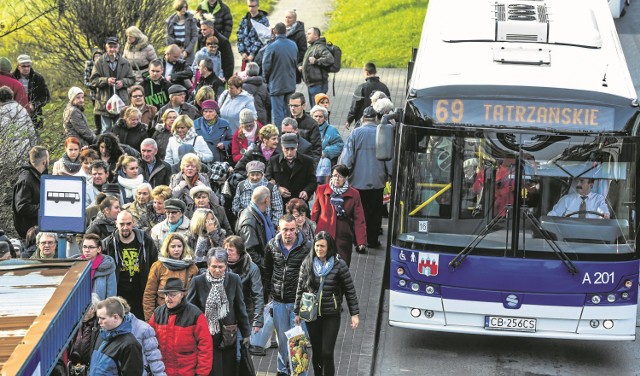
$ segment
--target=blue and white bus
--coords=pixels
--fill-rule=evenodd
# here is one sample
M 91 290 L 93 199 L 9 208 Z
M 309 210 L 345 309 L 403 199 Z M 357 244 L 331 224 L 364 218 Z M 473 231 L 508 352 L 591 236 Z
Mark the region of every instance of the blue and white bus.
M 638 225 L 638 102 L 606 0 L 520 0 L 514 1 L 430 0 L 419 48 L 415 55 L 404 109 L 383 118 L 378 132 L 378 158 L 394 158 L 393 194 L 390 214 L 389 255 L 390 291 L 389 324 L 403 328 L 490 335 L 596 340 L 635 340 L 639 265 L 636 244 Z

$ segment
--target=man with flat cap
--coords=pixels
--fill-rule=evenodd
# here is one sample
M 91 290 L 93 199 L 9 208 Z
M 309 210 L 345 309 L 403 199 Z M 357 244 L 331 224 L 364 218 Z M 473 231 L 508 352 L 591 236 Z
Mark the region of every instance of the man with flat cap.
M 165 298 L 165 304 L 157 307 L 149 321 L 149 325 L 155 330 L 158 346 L 163 356 L 163 361 L 165 365 L 165 370 L 168 375 L 207 375 L 211 372 L 213 357 L 213 344 L 206 318 L 199 308 L 188 302 L 185 298 L 187 289 L 180 278 L 168 278 L 164 288 L 158 291 Z
M 183 85 L 175 84 L 170 86 L 168 90 L 169 96 L 169 102 L 158 111 L 156 115 L 155 122 L 156 123 L 160 122 L 165 111 L 172 109 L 176 111 L 180 115 L 185 115 L 194 120 L 201 117 L 199 110 L 194 106 L 186 102 L 187 90 Z
M 270 159 L 266 171 L 266 178 L 271 182 L 278 185 L 285 206 L 291 198 L 298 198 L 309 201 L 317 186 L 315 173 L 314 162 L 310 157 L 298 153 L 298 135 L 294 133 L 282 134 L 281 143 L 282 153 L 273 155 Z
M 156 245 L 157 249 L 161 249 L 161 246 L 166 236 L 170 233 L 176 232 L 188 237 L 189 233 L 190 220 L 184 215 L 186 210 L 186 205 L 182 200 L 171 198 L 164 202 L 165 211 L 166 215 L 166 219 L 155 225 L 151 230 L 151 237 Z
M 41 128 L 43 123 L 42 113 L 42 109 L 50 100 L 50 92 L 44 77 L 33 69 L 31 57 L 23 54 L 18 56 L 17 61 L 18 64 L 12 75 L 23 85 L 28 97 L 29 102 L 26 108 L 30 115 L 36 129 Z

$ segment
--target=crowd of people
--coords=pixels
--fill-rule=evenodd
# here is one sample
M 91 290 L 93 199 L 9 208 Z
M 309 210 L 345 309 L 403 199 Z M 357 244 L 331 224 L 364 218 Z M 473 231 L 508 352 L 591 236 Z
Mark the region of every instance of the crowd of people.
M 376 123 L 393 108 L 388 88 L 377 78 L 375 63 L 364 66 L 365 82 L 356 89 L 348 120 L 357 124 L 345 140 L 331 123 L 327 73 L 334 59 L 317 27 L 305 29 L 293 10 L 271 28 L 267 13 L 259 9 L 259 0 L 247 0 L 248 10 L 237 29 L 242 71 L 233 73 L 234 57 L 228 40 L 234 24 L 228 8 L 221 0 L 204 0 L 192 14 L 185 0 L 175 0 L 174 13 L 167 20 L 165 54 L 159 58 L 143 32 L 134 26 L 127 28 L 124 48 L 116 37 L 106 38 L 104 50 L 96 49 L 86 65 L 84 81 L 95 109 L 91 122 L 84 113 L 85 89 L 70 87 L 62 121 L 65 134 L 63 157 L 53 163 L 53 175 L 83 177 L 86 185 L 84 234 L 66 237 L 67 253 L 90 262 L 94 301 L 67 352 L 74 363 L 88 366 L 92 374 L 118 374 L 118 369 L 140 370 L 152 375 L 243 375 L 243 347 L 252 355 L 265 356 L 267 347 L 278 346 L 277 375 L 289 375 L 286 331 L 301 324 L 311 341 L 311 362 L 316 375 L 335 375 L 333 352 L 341 322 L 343 296 L 354 330 L 359 324 L 358 301 L 349 270 L 354 248 L 360 254 L 380 245 L 383 189 L 390 175 L 390 163 L 375 159 Z M 57 256 L 59 234 L 39 230 L 40 178 L 49 172 L 50 156 L 46 146 L 32 146 L 14 186 L 12 210 L 17 239 L 10 239 L 0 232 L 0 259 L 13 258 L 51 259 Z M 42 107 L 50 98 L 44 79 L 31 68 L 28 55 L 19 55 L 17 72 L 5 74 L 11 62 L 0 57 L 0 110 L 6 103 L 17 103 L 28 115 L 29 127 L 42 128 Z M 307 323 L 299 318 L 302 292 L 318 293 L 318 318 Z M 305 82 L 310 104 L 295 84 Z M 123 104 L 112 101 L 115 94 Z

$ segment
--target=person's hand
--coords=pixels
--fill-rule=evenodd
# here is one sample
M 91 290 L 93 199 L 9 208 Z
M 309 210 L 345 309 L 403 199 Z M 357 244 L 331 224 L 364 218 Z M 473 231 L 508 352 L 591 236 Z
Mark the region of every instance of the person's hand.
M 346 129 L 350 129 L 350 122 L 346 122 L 345 125 Z
M 299 66 L 298 69 L 298 71 L 302 72 L 302 66 Z
M 261 328 L 257 326 L 254 326 L 253 329 L 253 333 L 256 334 L 260 331 Z
M 216 147 L 222 150 L 224 150 L 225 147 L 223 143 L 221 142 L 217 144 Z
M 250 339 L 251 338 L 243 338 L 242 341 L 242 345 L 245 346 L 249 345 Z
M 254 56 L 252 55 L 248 55 L 247 59 L 248 61 L 252 61 L 254 60 Z
M 198 179 L 195 183 L 194 186 L 197 186 L 204 185 L 204 183 Z
M 188 53 L 186 50 L 182 52 L 182 56 L 184 60 L 185 59 L 188 57 Z
M 291 194 L 289 190 L 287 188 L 283 187 L 279 187 L 279 190 L 282 197 L 287 198 L 291 196 Z
M 296 315 L 294 319 L 294 323 L 296 326 L 300 326 L 301 324 L 301 319 L 299 315 Z
M 315 64 L 316 62 L 316 58 L 312 56 L 310 56 L 308 60 L 310 64 Z
M 185 189 L 183 188 L 187 187 L 187 182 L 183 180 L 184 181 L 181 181 L 178 185 L 178 187 L 181 189 Z
M 169 76 L 166 76 L 166 80 L 170 82 L 172 81 L 172 79 L 171 75 L 167 75 Z
M 352 329 L 356 329 L 358 327 L 359 323 L 359 315 L 355 315 L 351 317 L 351 327 Z
M 116 78 L 114 77 L 109 77 L 107 81 L 109 85 L 115 85 L 116 83 Z
M 121 80 L 117 80 L 116 83 L 116 89 L 121 89 L 123 86 L 123 82 Z
M 209 233 L 213 232 L 216 228 L 213 220 L 206 220 L 205 223 L 205 227 L 207 232 Z
M 300 192 L 299 197 L 301 199 L 306 200 L 304 201 L 308 200 L 308 196 L 306 192 L 305 191 L 301 191 L 303 192 Z
M 248 55 L 246 53 L 242 53 L 241 58 L 242 56 L 242 60 L 248 60 Z

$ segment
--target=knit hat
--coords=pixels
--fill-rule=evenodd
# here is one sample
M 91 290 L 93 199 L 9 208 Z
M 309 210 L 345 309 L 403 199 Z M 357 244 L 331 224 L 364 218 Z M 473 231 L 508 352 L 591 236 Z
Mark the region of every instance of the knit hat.
M 24 54 L 18 56 L 17 59 L 18 64 L 30 64 L 32 63 L 31 59 L 29 55 Z
M 219 107 L 216 101 L 214 100 L 209 99 L 202 102 L 200 106 L 202 110 L 209 109 L 215 110 L 215 111 L 219 113 Z
M 83 93 L 83 91 L 81 88 L 75 87 L 71 87 L 68 92 L 68 97 L 70 101 L 73 101 L 78 94 Z
M 319 93 L 315 95 L 314 99 L 316 104 L 318 104 L 321 100 L 325 99 L 329 101 L 329 98 L 327 94 L 323 93 Z
M 247 163 L 246 168 L 247 173 L 256 172 L 260 172 L 264 174 L 265 169 L 265 165 L 262 161 L 254 160 Z
M 254 113 L 249 109 L 244 108 L 246 109 L 241 110 L 240 113 L 239 118 L 240 124 L 250 123 L 255 121 L 256 117 Z
M 5 57 L 0 57 L 0 72 L 9 73 L 11 72 L 12 68 L 11 63 L 9 59 Z

